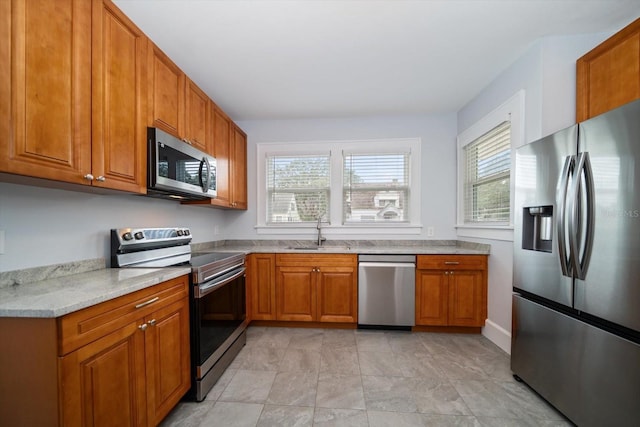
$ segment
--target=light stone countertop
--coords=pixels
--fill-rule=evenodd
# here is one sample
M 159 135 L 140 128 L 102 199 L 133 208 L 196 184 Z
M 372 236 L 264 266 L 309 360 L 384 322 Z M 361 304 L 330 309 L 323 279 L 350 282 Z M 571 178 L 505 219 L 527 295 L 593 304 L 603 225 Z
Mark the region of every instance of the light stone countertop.
M 58 317 L 190 273 L 190 266 L 159 268 L 105 268 L 105 259 L 95 259 L 0 273 L 0 317 L 30 317 L 49 318 Z M 441 241 L 431 240 L 420 241 L 392 240 L 368 241 L 328 240 L 318 250 L 314 241 L 302 240 L 230 240 L 192 244 L 192 252 L 287 253 L 300 253 L 388 254 L 428 254 L 489 255 L 491 245 L 452 240 Z
M 322 246 L 318 248 L 316 242 L 305 240 L 227 240 L 227 241 L 192 244 L 192 252 L 242 252 L 246 254 L 255 253 L 305 253 L 372 254 L 449 255 L 490 255 L 490 245 L 463 241 L 449 240 L 404 241 L 380 240 L 376 241 L 344 240 L 331 240 L 324 242 Z
M 0 317 L 23 317 L 54 318 L 112 299 L 185 275 L 190 273 L 190 267 L 112 269 L 108 268 L 37 281 L 12 285 L 0 288 Z

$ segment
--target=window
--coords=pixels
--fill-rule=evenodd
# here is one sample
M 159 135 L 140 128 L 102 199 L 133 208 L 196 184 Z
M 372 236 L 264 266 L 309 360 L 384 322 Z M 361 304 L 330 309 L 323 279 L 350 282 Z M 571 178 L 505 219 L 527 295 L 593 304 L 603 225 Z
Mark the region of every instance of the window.
M 420 140 L 416 138 L 367 141 L 334 141 L 307 143 L 257 143 L 258 169 L 258 208 L 257 229 L 259 233 L 276 234 L 291 234 L 307 232 L 305 228 L 315 227 L 318 217 L 322 218 L 323 234 L 353 234 L 367 233 L 369 227 L 383 234 L 419 234 L 421 230 L 420 223 L 420 163 L 421 159 Z
M 287 223 L 314 222 L 326 214 L 329 208 L 329 155 L 305 155 L 289 156 L 272 155 L 266 157 L 267 183 L 267 224 L 287 222 Z
M 465 167 L 464 196 L 464 223 L 483 222 L 499 222 L 508 223 L 510 216 L 510 170 L 511 163 L 510 122 L 506 121 L 464 147 Z
M 357 223 L 386 221 L 407 222 L 409 198 L 409 161 L 410 153 L 391 154 L 361 154 L 343 153 L 343 223 Z
M 515 150 L 524 144 L 524 118 L 525 92 L 521 90 L 470 127 L 458 135 L 458 210 L 457 233 L 458 237 L 486 238 L 509 241 L 513 241 L 512 220 L 512 203 L 514 192 L 514 186 L 511 177 L 515 161 Z

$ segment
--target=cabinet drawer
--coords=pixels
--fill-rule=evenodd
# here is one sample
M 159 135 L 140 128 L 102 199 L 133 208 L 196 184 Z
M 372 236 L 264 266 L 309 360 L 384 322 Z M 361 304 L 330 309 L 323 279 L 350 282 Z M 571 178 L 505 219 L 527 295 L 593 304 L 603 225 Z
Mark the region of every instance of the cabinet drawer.
M 58 349 L 59 355 L 64 355 L 100 338 L 111 332 L 147 315 L 161 307 L 188 297 L 188 276 L 185 275 L 142 290 L 71 313 L 58 319 L 59 336 Z
M 419 255 L 417 258 L 417 269 L 454 270 L 485 270 L 487 267 L 487 255 Z
M 357 266 L 357 255 L 353 254 L 293 254 L 284 253 L 280 254 L 276 254 L 276 266 L 307 266 L 318 267 L 325 266 L 329 267 L 350 266 Z

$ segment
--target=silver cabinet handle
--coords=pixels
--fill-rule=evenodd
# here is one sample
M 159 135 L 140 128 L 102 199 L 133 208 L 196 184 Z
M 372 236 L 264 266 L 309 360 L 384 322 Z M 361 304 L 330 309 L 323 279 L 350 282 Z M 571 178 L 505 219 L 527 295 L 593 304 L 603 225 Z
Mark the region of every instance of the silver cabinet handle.
M 140 330 L 145 331 L 147 329 L 148 325 L 145 323 L 138 326 L 138 327 Z
M 91 181 L 95 178 L 94 177 L 92 174 L 87 174 L 83 176 L 83 178 L 89 181 Z
M 449 275 L 449 271 L 445 271 L 444 275 L 445 273 L 445 275 Z
M 445 261 L 444 264 L 447 265 L 459 265 L 460 263 L 456 261 Z
M 103 176 L 99 176 L 95 179 L 100 182 L 105 182 L 106 180 L 107 179 Z
M 144 307 L 158 301 L 161 298 L 157 297 L 155 297 L 145 302 L 137 304 L 135 307 L 137 309 Z
M 148 323 L 148 325 L 153 326 L 157 325 L 156 324 L 156 319 L 152 319 L 146 323 Z

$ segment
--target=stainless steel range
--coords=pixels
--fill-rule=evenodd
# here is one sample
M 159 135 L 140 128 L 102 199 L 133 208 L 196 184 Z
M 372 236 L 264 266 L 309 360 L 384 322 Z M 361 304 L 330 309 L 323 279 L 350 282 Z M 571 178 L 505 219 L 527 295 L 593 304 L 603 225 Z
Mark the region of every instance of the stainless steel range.
M 184 265 L 191 265 L 191 302 L 190 307 L 191 335 L 192 387 L 187 396 L 201 402 L 247 341 L 245 329 L 248 323 L 246 316 L 245 267 L 245 254 L 236 252 L 210 252 L 192 253 L 190 245 L 192 236 L 189 228 L 124 228 L 111 230 L 111 267 L 166 267 Z

